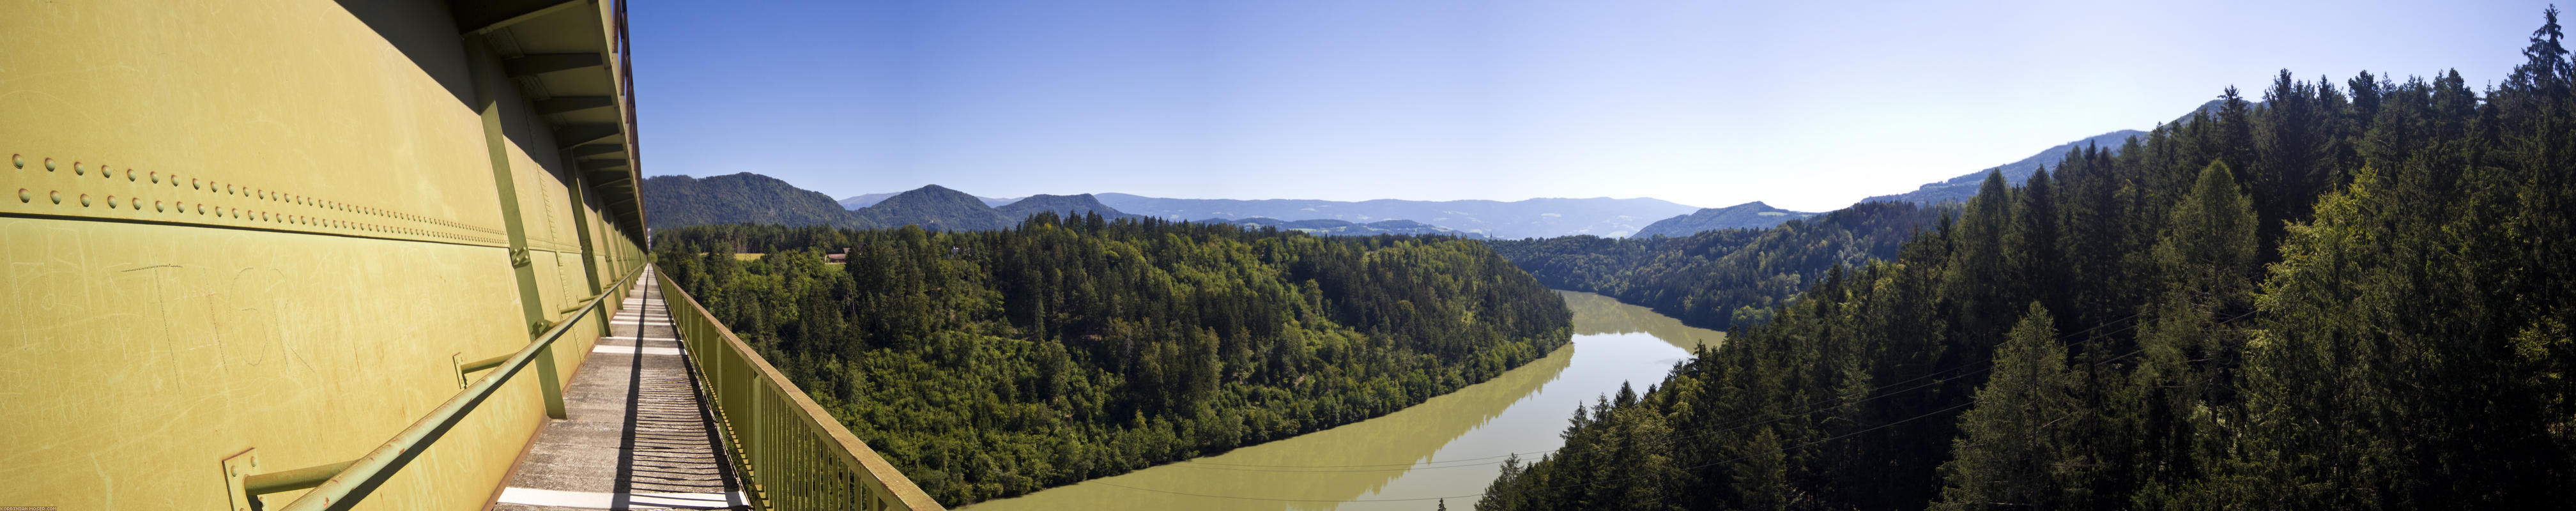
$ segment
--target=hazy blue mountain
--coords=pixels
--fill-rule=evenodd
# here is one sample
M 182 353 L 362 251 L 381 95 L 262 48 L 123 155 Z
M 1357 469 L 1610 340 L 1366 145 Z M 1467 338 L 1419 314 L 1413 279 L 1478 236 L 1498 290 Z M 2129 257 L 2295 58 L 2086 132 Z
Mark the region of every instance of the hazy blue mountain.
M 1634 233 L 1632 237 L 1665 236 L 1686 236 L 1705 231 L 1742 228 L 1767 229 L 1787 221 L 1815 216 L 1820 213 L 1790 211 L 1772 207 L 1762 202 L 1757 201 L 1723 208 L 1709 208 L 1655 222 Z
M 1104 205 L 1090 195 L 1058 196 L 1042 195 L 1021 199 L 998 199 L 979 197 L 935 185 L 904 192 L 863 195 L 836 203 L 827 195 L 797 187 L 777 179 L 751 172 L 704 178 L 681 176 L 656 176 L 646 180 L 643 192 L 650 212 L 648 226 L 659 229 L 691 225 L 748 223 L 796 226 L 823 225 L 857 228 L 889 228 L 910 225 L 941 231 L 997 230 L 1016 226 L 1020 220 L 1042 210 L 1076 214 L 1096 211 L 1109 218 L 1133 217 Z M 865 201 L 865 207 L 845 210 L 839 205 Z M 1003 202 L 1009 210 L 995 209 L 992 202 Z
M 1031 196 L 996 207 L 997 211 L 1011 218 L 1024 219 L 1042 212 L 1052 211 L 1065 218 L 1079 217 L 1087 213 L 1097 212 L 1106 219 L 1112 220 L 1137 216 L 1121 212 L 1103 204 L 1090 194 L 1068 195 L 1054 195 L 1040 194 Z
M 1179 199 L 1148 197 L 1119 193 L 1096 194 L 1101 203 L 1127 213 L 1170 220 L 1269 218 L 1287 220 L 1327 219 L 1363 223 L 1391 220 L 1408 220 L 1457 231 L 1499 238 L 1547 237 L 1584 234 L 1604 236 L 1626 236 L 1655 221 L 1695 211 L 1696 207 L 1650 198 L 1615 199 L 1607 198 L 1542 198 L 1508 202 L 1487 200 L 1422 201 L 1386 199 L 1355 202 L 1293 199 L 1238 200 L 1234 199 Z
M 2115 153 L 2131 136 L 2143 136 L 2147 132 L 2136 130 L 2121 130 L 2082 139 L 2046 149 L 2030 157 L 1998 167 L 2010 185 L 2019 186 L 2041 165 L 2056 165 L 2068 153 L 2078 148 L 2095 145 Z M 1860 202 L 1903 201 L 1928 204 L 1953 201 L 1962 203 L 1974 195 L 1988 170 L 1982 169 L 1943 181 L 1923 185 L 1915 191 L 1899 194 L 1868 197 Z M 2200 112 L 2213 115 L 2223 104 L 2223 100 L 2211 100 L 2174 120 L 2171 124 L 2181 124 Z
M 1480 239 L 1486 237 L 1480 234 L 1460 231 L 1408 220 L 1386 220 L 1364 224 L 1332 219 L 1284 220 L 1260 217 L 1239 219 L 1203 219 L 1200 223 L 1232 224 L 1248 228 L 1275 227 L 1284 230 L 1295 230 L 1317 235 L 1340 236 L 1370 236 L 1382 234 L 1443 235 Z
M 896 194 L 870 206 L 847 212 L 857 218 L 859 225 L 867 227 L 890 228 L 906 225 L 918 225 L 925 229 L 944 231 L 998 230 L 1017 225 L 1018 218 L 1002 213 L 974 196 L 936 185 L 930 185 L 922 188 Z
M 836 202 L 843 208 L 854 210 L 874 205 L 903 192 L 885 192 L 864 194 L 841 199 Z M 988 206 L 996 207 L 1022 200 L 1022 198 L 1000 198 L 976 196 L 978 200 Z
M 2180 124 L 2189 119 L 2195 114 L 2206 113 L 2214 117 L 2225 103 L 2223 99 L 2214 99 L 2205 102 L 2191 112 L 2178 117 L 2169 124 Z M 2246 98 L 2250 106 L 2259 108 L 2266 104 L 2257 98 Z
M 2041 165 L 2056 165 L 2071 151 L 2091 145 L 2097 145 L 2108 150 L 2116 150 L 2129 137 L 2146 135 L 2145 131 L 2122 130 L 2089 137 L 2052 147 L 2026 158 L 1999 167 L 2009 185 L 2019 186 Z M 1911 202 L 1928 205 L 1944 202 L 1964 202 L 1974 196 L 1988 170 L 1982 169 L 1940 182 L 1926 184 L 1914 191 L 1900 194 L 1875 196 L 1864 199 L 1860 202 Z
M 641 186 L 649 227 L 659 229 L 708 224 L 752 223 L 795 226 L 818 225 L 849 226 L 852 218 L 827 195 L 799 188 L 780 180 L 752 172 L 701 178 L 682 176 L 655 176 L 646 179 Z
M 871 193 L 839 199 L 836 203 L 845 209 L 853 210 L 873 205 L 901 192 L 884 192 L 882 193 Z

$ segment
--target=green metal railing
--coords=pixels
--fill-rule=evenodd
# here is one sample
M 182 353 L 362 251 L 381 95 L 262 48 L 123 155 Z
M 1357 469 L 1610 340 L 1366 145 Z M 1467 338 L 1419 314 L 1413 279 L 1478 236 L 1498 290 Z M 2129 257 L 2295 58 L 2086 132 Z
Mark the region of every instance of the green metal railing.
M 711 401 L 725 445 L 757 508 L 774 510 L 939 510 L 944 509 L 845 428 L 664 275 L 654 273 L 702 391 Z
M 461 373 L 494 369 L 377 448 L 359 459 L 288 470 L 249 474 L 231 472 L 237 505 L 246 503 L 255 508 L 258 495 L 303 489 L 314 489 L 279 509 L 294 511 L 349 509 L 387 480 L 472 412 L 496 391 L 533 362 L 540 367 L 540 386 L 550 415 L 562 418 L 562 390 L 552 363 L 552 344 L 611 299 L 622 298 L 645 269 L 640 267 L 576 308 L 564 310 L 568 315 L 541 332 L 527 346 L 512 354 L 460 365 Z

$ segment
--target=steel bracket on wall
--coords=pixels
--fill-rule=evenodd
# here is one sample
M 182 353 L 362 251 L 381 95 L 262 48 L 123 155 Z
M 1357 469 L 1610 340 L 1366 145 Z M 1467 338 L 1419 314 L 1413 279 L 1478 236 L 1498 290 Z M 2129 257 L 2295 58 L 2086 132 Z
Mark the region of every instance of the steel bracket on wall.
M 229 498 L 228 509 L 235 511 L 253 511 L 255 504 L 255 497 L 247 492 L 244 481 L 250 475 L 256 473 L 258 466 L 256 448 L 244 450 L 221 460 L 221 467 L 225 477 L 227 493 Z
M 557 381 L 556 369 L 552 359 L 551 346 L 540 350 L 535 364 L 541 378 L 539 383 L 541 395 L 550 417 L 557 419 L 567 418 L 567 410 L 561 385 Z M 471 362 L 462 362 L 461 353 L 452 356 L 460 383 L 468 381 L 467 374 L 496 368 L 505 363 L 512 355 L 505 354 Z M 539 322 L 541 332 L 552 327 L 551 324 Z
M 467 368 L 468 364 L 462 361 L 462 352 L 451 354 L 451 362 L 455 372 L 458 388 L 462 389 L 467 387 L 471 384 L 466 377 L 466 373 L 471 372 Z
M 316 487 L 354 464 L 359 460 L 348 461 L 274 472 L 260 472 L 260 462 L 255 447 L 222 459 L 230 508 L 234 511 L 258 511 L 265 507 L 258 499 L 259 495 L 312 488 Z

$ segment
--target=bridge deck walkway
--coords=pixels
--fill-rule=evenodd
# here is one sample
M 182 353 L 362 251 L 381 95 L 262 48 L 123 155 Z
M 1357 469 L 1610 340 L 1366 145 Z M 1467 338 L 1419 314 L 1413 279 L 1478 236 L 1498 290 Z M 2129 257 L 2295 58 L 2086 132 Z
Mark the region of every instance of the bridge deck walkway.
M 495 500 L 494 510 L 654 509 L 750 509 L 718 438 L 711 433 L 714 424 L 691 377 L 659 287 L 648 269 L 611 322 L 611 336 L 601 338 L 565 390 L 568 419 L 553 421 L 538 435 Z

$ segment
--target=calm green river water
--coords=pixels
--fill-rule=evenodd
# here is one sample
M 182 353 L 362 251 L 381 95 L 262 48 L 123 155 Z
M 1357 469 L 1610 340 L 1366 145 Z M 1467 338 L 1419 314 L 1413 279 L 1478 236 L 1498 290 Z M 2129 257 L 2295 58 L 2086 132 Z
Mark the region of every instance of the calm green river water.
M 1561 291 L 1574 314 L 1575 333 L 1571 345 L 1496 378 L 1375 419 L 1210 456 L 970 506 L 972 511 L 1067 510 L 1432 510 L 1444 496 L 1450 509 L 1469 510 L 1479 494 L 1496 476 L 1504 456 L 1521 452 L 1525 461 L 1563 444 L 1559 436 L 1575 408 L 1630 382 L 1640 392 L 1657 381 L 1694 346 L 1722 341 L 1725 333 L 1685 326 L 1673 318 L 1595 294 Z

